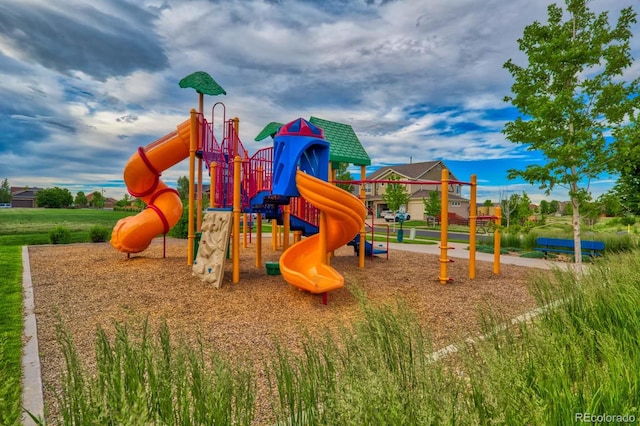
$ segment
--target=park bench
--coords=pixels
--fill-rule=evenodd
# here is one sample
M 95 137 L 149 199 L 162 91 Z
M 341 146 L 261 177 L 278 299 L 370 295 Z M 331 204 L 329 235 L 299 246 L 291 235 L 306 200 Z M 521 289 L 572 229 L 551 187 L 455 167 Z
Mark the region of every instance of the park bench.
M 373 255 L 386 254 L 387 250 L 380 248 L 375 248 L 372 243 L 365 240 L 365 256 L 371 256 L 373 251 Z M 347 243 L 348 246 L 353 246 L 355 255 L 359 255 L 360 245 L 360 236 L 358 233 L 354 238 L 354 239 Z M 378 245 L 378 247 L 382 247 L 382 245 Z
M 538 237 L 536 241 L 536 246 L 534 250 L 543 252 L 546 257 L 549 251 L 550 252 L 566 253 L 573 254 L 575 248 L 574 239 L 560 239 L 554 238 Z M 595 241 L 581 240 L 581 251 L 583 255 L 588 255 L 592 257 L 601 256 L 605 248 L 605 243 L 600 241 Z

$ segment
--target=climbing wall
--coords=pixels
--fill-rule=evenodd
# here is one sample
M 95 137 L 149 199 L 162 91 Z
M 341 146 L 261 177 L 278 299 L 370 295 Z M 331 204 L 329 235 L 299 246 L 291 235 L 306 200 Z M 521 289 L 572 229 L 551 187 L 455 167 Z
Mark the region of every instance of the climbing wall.
M 228 247 L 232 225 L 232 213 L 225 211 L 215 211 L 213 212 L 206 212 L 202 222 L 201 233 L 201 237 L 196 258 L 193 265 L 193 274 L 200 277 L 204 281 L 212 284 L 216 288 L 221 288 L 224 274 L 224 264 Z

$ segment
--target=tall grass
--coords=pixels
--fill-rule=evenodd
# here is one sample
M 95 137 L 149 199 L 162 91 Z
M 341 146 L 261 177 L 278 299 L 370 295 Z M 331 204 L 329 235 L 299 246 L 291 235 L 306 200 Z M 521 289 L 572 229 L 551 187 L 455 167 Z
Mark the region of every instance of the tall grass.
M 343 329 L 337 338 L 326 335 L 321 339 L 306 338 L 302 355 L 296 356 L 280 348 L 267 368 L 272 387 L 275 414 L 279 424 L 297 424 L 314 425 L 337 424 L 349 425 L 364 424 L 445 424 L 455 419 L 458 399 L 461 395 L 460 385 L 449 372 L 431 365 L 431 344 L 418 325 L 416 318 L 403 303 L 372 306 L 360 296 L 364 319 L 355 323 L 353 329 Z
M 354 292 L 360 303 L 362 318 L 339 330 L 319 336 L 306 335 L 296 353 L 281 345 L 263 363 L 269 384 L 272 413 L 278 425 L 373 424 L 415 425 L 499 424 L 520 425 L 574 424 L 583 414 L 640 417 L 640 339 L 640 277 L 640 258 L 636 252 L 597 261 L 583 275 L 557 269 L 549 277 L 538 276 L 531 289 L 542 309 L 536 318 L 513 322 L 484 313 L 483 338 L 461 344 L 455 358 L 435 357 L 429 338 L 415 314 L 401 301 L 372 305 L 360 291 Z M 205 358 L 201 344 L 196 351 L 172 344 L 165 324 L 156 339 L 152 339 L 146 329 L 134 341 L 124 327 L 118 326 L 113 343 L 99 330 L 97 342 L 97 375 L 84 373 L 68 335 L 60 333 L 67 362 L 64 389 L 60 400 L 65 424 L 248 424 L 252 421 L 255 393 L 249 370 L 231 366 L 217 357 Z
M 640 369 L 640 344 L 637 338 L 640 332 L 640 290 L 637 272 L 640 262 L 637 253 L 619 255 L 617 259 L 593 265 L 586 275 L 580 276 L 565 272 L 556 272 L 553 278 L 538 280 L 534 293 L 541 305 L 561 304 L 544 312 L 534 323 L 523 323 L 503 333 L 489 333 L 497 327 L 496 321 L 487 321 L 485 331 L 490 337 L 469 354 L 466 368 L 469 373 L 472 392 L 473 409 L 480 418 L 498 419 L 505 424 L 573 424 L 582 413 L 636 416 L 640 419 L 640 379 L 637 373 Z
M 96 374 L 89 372 L 78 356 L 71 336 L 61 325 L 58 329 L 58 339 L 61 343 L 66 365 L 61 392 L 57 396 L 60 409 L 60 421 L 66 424 L 110 424 L 145 425 L 149 424 L 188 425 L 198 424 L 249 425 L 253 420 L 255 401 L 255 384 L 249 369 L 241 365 L 233 366 L 217 355 L 206 356 L 201 340 L 195 349 L 184 343 L 176 345 L 172 342 L 166 322 L 154 337 L 145 321 L 141 332 L 137 335 L 122 325 L 116 324 L 115 336 L 111 342 L 104 330 L 98 328 L 95 348 L 96 358 Z

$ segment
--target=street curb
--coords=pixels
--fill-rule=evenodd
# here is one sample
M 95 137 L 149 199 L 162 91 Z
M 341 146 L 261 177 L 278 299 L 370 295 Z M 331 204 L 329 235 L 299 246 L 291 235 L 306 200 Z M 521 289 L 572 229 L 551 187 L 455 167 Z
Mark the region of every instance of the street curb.
M 34 298 L 30 266 L 28 247 L 23 245 L 22 252 L 22 261 L 23 269 L 22 274 L 23 294 L 24 338 L 22 363 L 23 373 L 23 380 L 22 403 L 23 407 L 22 424 L 30 426 L 37 425 L 29 415 L 27 411 L 35 417 L 44 421 L 44 403 L 38 343 Z

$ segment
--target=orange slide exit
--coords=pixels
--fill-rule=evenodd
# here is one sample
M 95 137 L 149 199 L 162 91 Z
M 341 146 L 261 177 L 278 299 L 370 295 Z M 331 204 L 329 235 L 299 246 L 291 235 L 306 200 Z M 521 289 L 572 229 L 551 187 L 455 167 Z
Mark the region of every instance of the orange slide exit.
M 112 231 L 111 245 L 121 252 L 130 253 L 137 253 L 146 249 L 155 237 L 166 232 L 179 221 L 182 213 L 182 205 L 178 193 L 160 180 L 161 172 L 180 162 L 189 156 L 190 140 L 190 119 L 177 126 L 177 130 L 138 150 L 128 161 L 124 170 L 124 181 L 131 195 L 141 199 L 147 204 L 147 209 L 136 215 L 119 220 Z
M 296 180 L 297 188 L 302 196 L 325 214 L 327 224 L 320 223 L 320 232 L 293 245 L 283 253 L 280 259 L 280 270 L 284 279 L 290 284 L 312 293 L 322 293 L 343 287 L 345 278 L 333 268 L 327 264 L 327 254 L 351 241 L 360 230 L 366 217 L 366 209 L 364 205 L 358 198 L 336 186 L 297 170 Z M 326 246 L 323 240 L 323 235 L 326 235 Z

